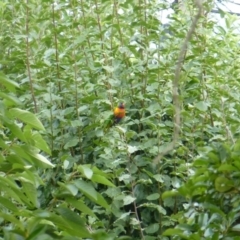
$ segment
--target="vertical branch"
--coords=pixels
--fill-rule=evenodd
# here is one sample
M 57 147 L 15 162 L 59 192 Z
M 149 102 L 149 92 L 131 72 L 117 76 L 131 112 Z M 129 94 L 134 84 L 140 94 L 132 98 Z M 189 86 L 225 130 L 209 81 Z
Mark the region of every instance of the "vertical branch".
M 83 0 L 81 0 L 81 9 L 83 20 L 83 25 L 86 30 L 87 28 L 87 21 L 85 15 L 85 11 L 84 7 Z M 90 38 L 87 38 L 88 48 L 91 49 L 91 45 L 89 39 Z M 91 57 L 92 55 L 92 59 L 94 62 L 95 57 L 94 59 L 94 55 L 92 51 L 90 51 Z M 85 54 L 87 63 L 88 63 L 88 59 L 85 52 L 84 52 Z M 80 31 L 80 30 L 78 27 L 79 31 Z
M 174 126 L 172 137 L 172 142 L 168 144 L 164 151 L 155 158 L 154 161 L 155 164 L 160 161 L 161 158 L 168 153 L 172 151 L 175 147 L 179 138 L 180 132 L 181 117 L 180 100 L 178 91 L 179 87 L 179 83 L 181 70 L 184 62 L 185 56 L 187 50 L 188 44 L 195 30 L 202 13 L 202 1 L 200 0 L 196 0 L 196 5 L 198 9 L 198 11 L 194 18 L 189 30 L 188 31 L 181 48 L 179 54 L 178 59 L 176 65 L 174 77 L 172 84 L 173 105 L 174 109 L 174 116 L 173 120 Z
M 53 154 L 54 146 L 54 134 L 53 125 L 53 121 L 54 117 L 53 116 L 53 112 L 52 108 L 53 106 L 52 91 L 52 84 L 50 81 L 49 85 L 49 89 L 50 101 L 50 110 L 49 108 L 50 114 L 50 119 L 51 123 L 50 121 L 51 138 L 51 151 Z
M 54 3 L 53 1 L 52 8 L 52 17 L 54 33 L 54 37 L 55 53 L 56 67 L 58 83 L 58 88 L 60 95 L 62 91 L 62 88 L 60 80 L 59 62 L 58 43 L 56 28 L 55 10 L 54 6 Z M 61 99 L 61 107 L 63 110 L 63 102 Z
M 104 50 L 104 45 L 103 43 L 104 39 L 102 31 L 102 27 L 100 18 L 98 4 L 97 0 L 95 0 L 95 6 L 96 10 L 97 20 L 99 31 L 100 36 L 101 40 L 101 45 L 102 55 L 105 61 L 105 64 L 108 64 L 107 58 L 105 53 Z M 113 97 L 111 91 L 108 91 L 107 94 L 110 101 L 112 105 L 112 109 L 113 107 Z M 113 89 L 112 88 L 111 84 L 107 81 L 104 81 L 105 83 L 106 88 L 109 90 Z M 109 74 L 107 71 L 107 75 Z
M 145 46 L 146 61 L 145 65 L 146 65 L 144 77 L 143 88 L 143 94 L 147 93 L 146 92 L 147 83 L 148 69 L 147 65 L 148 63 L 148 49 L 147 51 L 148 47 L 147 48 L 148 40 L 148 31 L 147 27 L 144 28 L 145 40 L 144 44 Z M 144 0 L 144 21 L 147 25 L 147 14 L 146 10 L 147 8 L 147 4 L 146 0 Z
M 72 54 L 74 62 L 73 67 L 74 76 L 75 90 L 75 109 L 77 118 L 78 120 L 80 115 L 79 112 L 79 100 L 78 95 L 79 97 L 78 86 L 77 78 L 78 74 L 77 65 L 76 53 L 76 49 L 73 49 Z M 79 145 L 81 157 L 82 165 L 83 163 L 83 159 L 82 142 L 82 138 L 81 129 L 78 125 L 77 130 L 78 128 L 78 135 Z M 77 22 L 77 13 L 74 12 L 75 14 L 73 22 L 73 25 Z M 73 26 L 72 35 L 74 36 L 74 28 Z M 75 9 L 73 5 L 73 3 L 71 3 L 72 7 L 72 9 Z
M 222 115 L 222 119 L 225 127 L 226 135 L 226 136 L 229 141 L 229 137 L 230 139 L 232 144 L 235 144 L 235 141 L 232 133 L 227 123 L 225 112 L 224 109 L 225 111 L 224 101 L 222 97 L 221 99 L 221 103 Z
M 84 29 L 87 29 L 87 22 L 85 14 L 85 10 L 83 2 L 83 0 L 81 0 L 81 7 L 83 22 Z M 87 66 L 89 66 L 89 61 L 87 53 L 86 54 L 85 49 L 86 48 L 82 47 L 84 55 L 85 55 L 85 58 Z M 86 40 L 88 45 L 88 49 L 90 50 L 91 49 L 91 45 L 88 37 L 87 36 L 87 40 Z M 89 51 L 90 52 L 92 59 L 93 62 L 95 60 L 94 55 L 92 51 Z M 90 67 L 89 72 L 90 70 L 90 75 L 93 79 L 93 73 Z M 97 92 L 98 91 L 94 90 L 95 96 L 98 96 Z M 78 27 L 79 32 L 82 30 Z
M 29 81 L 30 89 L 34 106 L 34 110 L 36 114 L 38 112 L 36 99 L 35 96 L 34 90 L 32 77 L 31 73 L 30 64 L 29 57 L 30 59 L 30 54 L 29 37 L 29 13 L 28 4 L 28 0 L 26 0 L 26 62 L 27 70 Z
M 139 8 L 139 16 L 142 16 L 142 3 L 141 1 L 143 0 L 139 0 L 138 2 Z M 142 63 L 144 59 L 143 54 L 143 49 L 140 49 L 141 57 L 141 58 Z M 143 33 L 143 27 L 141 24 L 140 29 L 141 37 L 142 39 Z M 141 79 L 143 84 L 144 81 L 144 76 L 142 73 L 142 75 Z M 142 109 L 144 106 L 144 100 L 142 100 Z M 142 94 L 144 94 L 143 87 L 142 88 Z M 140 43 L 142 47 L 143 45 L 142 41 L 141 43 Z
M 208 98 L 207 86 L 206 88 L 205 84 L 206 80 L 206 74 L 207 76 L 206 71 L 207 70 L 203 69 L 202 76 L 202 80 L 203 90 L 205 87 L 206 95 L 203 93 L 203 98 L 206 102 Z M 212 112 L 211 107 L 209 107 L 208 110 L 210 118 L 210 123 L 213 128 L 214 126 L 213 116 Z
M 113 11 L 113 19 L 116 19 L 117 23 L 119 27 L 118 28 L 118 32 L 120 40 L 121 46 L 124 47 L 124 44 L 123 35 L 122 31 L 120 27 L 121 25 L 119 20 L 118 11 L 118 1 L 116 0 L 114 0 Z M 126 54 L 124 51 L 123 56 L 126 68 L 129 69 L 129 65 Z M 131 81 L 130 85 L 131 83 L 131 93 L 132 93 L 130 97 L 132 98 L 135 94 L 133 89 L 134 89 Z M 111 38 L 113 38 L 113 34 L 112 32 Z
M 101 40 L 101 49 L 104 50 L 103 41 L 102 29 L 99 15 L 98 3 L 97 0 L 95 0 L 95 5 L 97 17 L 97 21 L 99 29 L 100 36 Z
M 142 23 L 140 27 L 141 39 L 142 37 L 141 44 L 142 48 L 140 49 L 142 65 L 143 63 L 146 71 L 144 74 L 141 74 L 141 80 L 142 84 L 141 91 L 142 95 L 144 95 L 146 91 L 146 86 L 147 82 L 146 77 L 147 79 L 147 62 L 148 54 L 146 50 L 147 50 L 147 29 L 143 27 Z M 146 0 L 140 0 L 138 1 L 139 9 L 139 14 L 141 19 L 141 23 L 143 20 L 146 24 L 147 20 L 147 14 L 145 9 L 146 5 Z M 141 108 L 144 109 L 145 100 L 144 97 L 141 101 Z M 144 49 L 145 51 L 146 56 L 146 60 L 144 63 Z M 140 113 L 140 117 L 141 119 L 143 115 L 143 111 L 141 111 Z M 138 127 L 140 128 L 139 130 L 141 131 L 141 126 Z M 141 17 L 142 16 L 144 17 Z
M 207 87 L 205 83 L 206 83 L 207 75 L 206 67 L 204 67 L 208 65 L 209 64 L 205 61 L 205 57 L 203 60 L 202 73 L 201 81 L 202 87 L 202 97 L 204 101 L 207 101 L 208 97 L 208 92 Z M 210 119 L 210 123 L 213 128 L 214 126 L 213 116 L 212 112 L 211 107 L 208 107 L 208 110 Z M 202 48 L 201 49 L 203 54 L 206 50 L 206 44 L 207 40 L 205 39 L 202 42 L 204 43 L 198 47 Z M 208 13 L 210 12 L 206 12 L 204 13 L 204 17 L 205 21 L 201 24 L 201 27 L 207 27 L 203 25 L 206 23 L 206 22 L 208 18 Z M 200 33 L 195 33 L 196 37 L 199 38 Z M 205 89 L 205 93 L 204 91 Z
M 144 240 L 145 240 L 145 238 L 141 224 L 140 218 L 138 213 L 137 208 L 136 201 L 133 201 L 134 211 L 136 218 L 139 224 L 139 230 L 141 235 L 141 239 Z M 135 198 L 134 191 L 134 185 L 132 181 L 131 184 L 131 190 L 132 194 L 131 192 L 133 198 Z

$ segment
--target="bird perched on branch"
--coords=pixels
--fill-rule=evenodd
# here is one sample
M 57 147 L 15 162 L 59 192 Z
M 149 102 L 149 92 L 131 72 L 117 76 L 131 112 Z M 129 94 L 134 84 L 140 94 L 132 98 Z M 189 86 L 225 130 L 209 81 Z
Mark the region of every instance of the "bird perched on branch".
M 105 121 L 103 126 L 105 130 L 105 132 L 111 127 L 119 123 L 125 116 L 125 107 L 124 103 L 120 103 L 114 110 L 112 115 Z
M 124 103 L 120 103 L 114 110 L 114 125 L 120 122 L 125 116 L 125 107 Z

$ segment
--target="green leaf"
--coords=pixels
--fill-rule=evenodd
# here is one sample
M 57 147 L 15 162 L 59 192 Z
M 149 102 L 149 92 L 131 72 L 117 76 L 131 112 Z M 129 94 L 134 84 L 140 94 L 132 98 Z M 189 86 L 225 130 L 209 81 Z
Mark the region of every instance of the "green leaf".
M 124 213 L 120 215 L 120 216 L 116 221 L 116 222 L 120 220 L 124 219 L 130 215 L 132 213 L 130 212 L 126 212 L 128 213 Z
M 179 194 L 179 192 L 175 190 L 170 190 L 172 191 L 165 191 L 162 195 L 162 199 L 165 200 L 166 198 L 178 196 Z
M 21 104 L 21 102 L 15 97 L 8 94 L 6 94 L 2 92 L 0 92 L 0 98 L 3 98 L 6 102 L 7 104 L 5 105 L 10 106 L 16 106 Z
M 182 238 L 183 239 L 189 239 L 187 235 L 183 234 L 183 231 L 181 229 L 177 229 L 170 228 L 168 229 L 164 232 L 163 231 L 163 236 L 177 236 Z
M 91 236 L 89 232 L 86 229 L 84 225 L 84 221 L 75 213 L 68 209 L 62 207 L 55 210 L 61 215 L 59 216 L 55 214 L 50 214 L 50 216 L 48 217 L 43 218 L 49 220 L 53 223 L 53 224 L 62 230 L 63 230 L 69 235 L 72 237 L 75 236 L 81 237 L 88 238 Z
M 74 199 L 75 198 L 66 198 L 66 202 L 67 202 L 73 206 L 75 208 L 84 213 L 93 217 L 97 218 L 95 214 L 93 212 L 83 201 Z
M 103 171 L 102 171 L 95 166 L 93 166 L 92 169 L 95 174 L 103 176 L 107 178 L 108 176 L 108 174 Z
M 155 224 L 152 224 L 145 228 L 145 232 L 148 234 L 151 234 L 156 233 L 159 229 L 159 224 L 157 223 L 153 223 Z
M 161 174 L 156 174 L 152 177 L 158 182 L 163 183 L 164 181 Z
M 135 146 L 128 145 L 128 152 L 131 154 L 139 150 L 138 149 L 136 146 Z
M 83 174 L 85 174 L 83 175 L 89 179 L 91 179 L 93 174 L 93 171 L 89 166 L 85 165 L 80 165 L 78 168 L 79 171 Z
M 11 130 L 13 135 L 18 138 L 20 138 L 18 139 L 24 142 L 27 142 L 27 140 L 22 131 L 18 126 L 18 125 L 9 121 L 10 122 L 6 122 L 6 120 L 4 123 L 6 127 L 7 127 Z
M 13 117 L 18 119 L 27 124 L 39 130 L 45 130 L 45 129 L 42 124 L 34 114 L 28 111 L 19 109 L 17 108 L 13 108 L 9 110 L 9 111 Z
M 13 145 L 11 148 L 17 155 L 27 160 L 31 163 L 35 163 L 37 166 L 44 167 L 54 167 L 54 165 L 45 157 L 37 152 L 36 149 L 31 148 L 30 146 L 24 145 L 16 146 L 18 145 Z
M 0 212 L 0 218 L 4 219 L 5 221 L 9 223 L 14 224 L 19 228 L 22 230 L 24 230 L 24 228 L 23 223 L 11 214 L 7 214 L 7 213 Z
M 129 195 L 128 195 L 124 197 L 123 201 L 124 203 L 122 204 L 127 205 L 128 205 L 135 201 L 136 199 L 136 198 Z
M 42 137 L 40 133 L 36 132 L 34 132 L 31 137 L 34 141 L 34 145 L 39 149 L 49 154 L 50 155 L 51 155 L 51 151 L 49 147 L 45 141 Z
M 204 112 L 207 111 L 208 107 L 208 104 L 206 102 L 200 101 L 199 102 L 195 104 L 195 107 L 199 110 Z
M 64 145 L 64 149 L 68 149 L 68 148 L 76 146 L 79 142 L 79 139 L 76 137 L 73 138 Z
M 234 185 L 232 181 L 227 178 L 223 176 L 220 176 L 216 178 L 215 181 L 215 186 L 216 190 L 223 193 L 223 192 L 227 192 L 228 191 L 232 188 L 234 187 Z
M 5 207 L 10 210 L 15 214 L 19 211 L 17 207 L 8 199 L 4 197 L 1 197 L 0 195 L 0 205 L 4 206 Z
M 232 165 L 228 164 L 224 164 L 220 165 L 220 167 L 218 169 L 218 171 L 227 172 L 231 172 L 238 171 L 238 169 Z
M 147 200 L 151 200 L 149 201 L 153 200 L 156 200 L 160 198 L 160 194 L 158 193 L 154 193 L 152 194 L 148 196 L 147 195 Z
M 108 180 L 108 179 L 103 176 L 95 174 L 93 175 L 91 180 L 94 182 L 100 183 L 106 185 L 106 186 L 115 187 L 115 185 Z
M 145 207 L 157 209 L 160 214 L 166 215 L 166 210 L 161 206 L 157 204 L 151 203 L 144 203 L 139 206 L 141 207 Z
M 234 225 L 231 229 L 231 230 L 236 232 L 240 232 L 240 224 L 238 224 Z
M 158 205 L 156 205 L 156 208 L 160 214 L 166 215 L 166 211 L 162 206 Z
M 26 204 L 27 207 L 31 208 L 34 206 L 30 202 L 27 196 L 17 187 L 15 182 L 13 182 L 14 180 L 5 177 L 5 178 L 0 176 L 0 180 L 3 181 L 5 181 L 1 184 L 0 188 L 3 193 L 4 191 L 4 195 L 10 199 L 14 199 L 14 201 L 16 201 L 21 204 Z
M 11 80 L 7 78 L 4 74 L 0 73 L 0 83 L 6 87 L 10 92 L 15 92 L 15 88 L 19 88 L 19 84 L 18 83 Z
M 70 190 L 68 191 L 71 192 L 72 195 L 75 196 L 77 195 L 78 191 L 77 187 L 75 185 L 71 184 L 67 184 L 65 185 L 66 189 Z
M 74 181 L 74 183 L 81 192 L 85 195 L 91 199 L 95 200 L 96 202 L 97 200 L 97 193 L 96 191 L 91 184 L 86 182 L 82 180 L 78 180 Z
M 226 216 L 226 214 L 221 210 L 220 206 L 212 204 L 208 202 L 207 202 L 203 204 L 203 207 L 207 209 L 211 212 L 213 213 L 217 213 L 219 215 L 223 218 L 227 217 Z
M 38 202 L 37 193 L 36 187 L 32 184 L 28 182 L 21 181 L 22 183 L 22 192 L 26 195 L 29 200 L 33 205 L 35 208 L 39 208 L 40 207 L 40 203 Z
M 235 143 L 233 149 L 235 152 L 240 152 L 240 139 L 238 139 Z
M 84 226 L 85 222 L 78 214 L 74 212 L 67 208 L 61 207 L 60 207 L 55 210 L 64 218 L 69 222 L 71 222 L 71 224 L 76 224 L 80 226 Z
M 32 155 L 32 157 L 37 160 L 41 163 L 42 163 L 44 164 L 40 166 L 42 166 L 45 167 L 43 166 L 50 167 L 55 167 L 55 165 L 50 162 L 46 157 L 40 154 L 32 152 L 33 151 L 27 151 L 31 157 Z
M 73 120 L 72 122 L 71 120 L 71 125 L 72 127 L 76 127 L 83 126 L 83 125 L 82 121 L 78 120 Z
M 109 204 L 103 197 L 100 193 L 97 193 L 97 199 L 96 203 L 108 210 L 110 210 L 110 205 Z

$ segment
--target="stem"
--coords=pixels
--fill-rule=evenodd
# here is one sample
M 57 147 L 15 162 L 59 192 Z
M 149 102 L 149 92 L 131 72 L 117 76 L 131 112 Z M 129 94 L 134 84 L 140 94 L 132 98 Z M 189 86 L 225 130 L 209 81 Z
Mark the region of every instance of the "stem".
M 232 133 L 227 124 L 226 116 L 225 114 L 224 107 L 225 109 L 224 104 L 224 102 L 221 98 L 222 117 L 222 119 L 224 124 L 227 137 L 228 141 L 230 137 L 230 139 L 232 144 L 235 144 L 235 141 Z
M 99 31 L 100 36 L 101 40 L 101 45 L 102 55 L 104 59 L 105 64 L 108 65 L 107 57 L 104 51 L 104 46 L 103 41 L 104 43 L 104 37 L 102 33 L 102 27 L 100 19 L 99 12 L 98 4 L 97 0 L 95 0 L 95 6 L 96 10 L 97 20 Z M 112 105 L 112 109 L 113 107 L 113 97 L 111 91 L 107 91 L 108 97 Z M 105 87 L 106 85 L 107 90 L 111 90 L 112 88 L 111 84 L 107 81 L 104 81 Z M 112 74 L 112 72 L 110 75 L 111 78 Z M 107 74 L 108 75 L 109 75 L 108 71 Z
M 83 25 L 85 29 L 88 29 L 87 24 L 87 20 L 86 20 L 84 7 L 83 0 L 81 0 L 81 6 L 83 21 Z M 86 62 L 87 66 L 91 65 L 89 64 L 89 60 L 86 52 L 84 48 L 85 47 L 82 47 L 84 55 L 85 55 Z M 87 39 L 88 49 L 91 49 L 91 45 L 88 37 Z M 95 61 L 94 55 L 92 51 L 90 51 L 91 57 L 92 57 L 92 61 Z M 90 73 L 92 80 L 94 77 L 91 69 L 90 70 L 89 69 Z M 97 97 L 98 95 L 96 90 L 94 90 L 95 96 Z M 80 28 L 78 27 L 79 32 L 81 32 Z
M 116 0 L 114 0 L 113 12 L 114 16 L 113 14 L 113 20 L 116 19 L 117 21 L 118 26 L 120 26 L 121 26 L 119 19 L 118 12 L 118 1 Z M 119 27 L 118 30 L 121 46 L 124 47 L 125 45 L 124 46 L 123 34 L 121 28 Z M 125 51 L 123 54 L 124 61 L 127 69 L 129 69 L 129 65 L 127 57 Z M 134 89 L 133 91 L 133 86 L 132 82 L 130 82 L 131 86 L 131 93 L 132 93 L 130 97 L 132 102 L 134 102 L 133 100 L 133 96 L 135 96 Z M 112 33 L 111 38 L 113 38 L 113 34 Z M 127 79 L 127 76 L 126 77 Z
M 58 88 L 60 95 L 62 91 L 62 88 L 60 80 L 59 62 L 58 43 L 56 29 L 55 11 L 54 4 L 53 2 L 52 7 L 52 17 L 54 33 L 54 37 L 55 51 L 56 68 L 57 74 L 58 84 Z M 61 107 L 63 110 L 63 102 L 61 99 Z
M 51 123 L 50 121 L 51 136 L 51 151 L 53 154 L 54 146 L 54 136 L 52 135 L 54 135 L 53 131 L 54 133 L 53 128 L 53 113 L 52 108 L 53 104 L 52 95 L 52 85 L 50 81 L 49 87 L 50 103 L 50 119 Z
M 74 48 L 72 53 L 74 62 L 73 67 L 74 76 L 75 90 L 75 107 L 77 119 L 79 119 L 80 116 L 79 111 L 79 103 L 78 105 L 79 100 L 78 95 L 79 97 L 78 86 L 77 78 L 78 72 L 76 54 L 76 48 L 75 50 Z M 79 145 L 81 157 L 81 162 L 83 165 L 83 157 L 82 144 L 81 146 L 82 139 L 81 128 L 79 127 L 77 128 L 78 132 L 78 135 Z M 77 22 L 77 13 L 75 13 L 75 17 L 73 21 L 73 22 Z M 73 5 L 72 3 L 72 9 L 75 9 Z M 70 154 L 75 154 L 72 149 L 72 153 Z M 74 32 L 71 33 L 74 35 Z
M 144 240 L 145 238 L 142 227 L 141 226 L 141 222 L 138 214 L 137 209 L 136 201 L 133 201 L 134 208 L 134 212 L 137 220 L 139 224 L 139 228 L 141 236 L 141 239 Z M 132 197 L 135 198 L 134 191 L 134 186 L 132 181 L 131 183 L 132 193 Z
M 180 50 L 176 66 L 174 78 L 172 84 L 173 105 L 175 114 L 173 119 L 174 127 L 172 137 L 172 142 L 170 142 L 163 152 L 157 156 L 154 160 L 155 164 L 160 161 L 163 156 L 172 151 L 175 147 L 179 138 L 180 134 L 181 115 L 180 102 L 179 93 L 178 93 L 180 77 L 181 70 L 184 62 L 188 44 L 195 30 L 202 13 L 202 1 L 200 0 L 196 0 L 196 5 L 198 9 L 198 11 L 195 17 L 194 18 L 190 28 L 187 34 Z
M 36 113 L 38 112 L 36 99 L 35 96 L 34 90 L 32 77 L 31 73 L 30 64 L 29 57 L 30 59 L 30 54 L 29 37 L 29 13 L 28 4 L 28 0 L 26 2 L 27 6 L 26 7 L 26 63 L 27 69 L 29 80 L 30 89 L 32 97 L 32 98 L 34 105 L 34 112 Z

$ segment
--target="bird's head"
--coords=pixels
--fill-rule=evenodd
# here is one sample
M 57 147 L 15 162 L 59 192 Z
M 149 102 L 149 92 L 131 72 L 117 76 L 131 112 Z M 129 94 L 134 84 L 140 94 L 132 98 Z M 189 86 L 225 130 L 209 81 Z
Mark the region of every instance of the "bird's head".
M 121 109 L 124 109 L 125 108 L 125 104 L 121 102 L 118 107 Z

